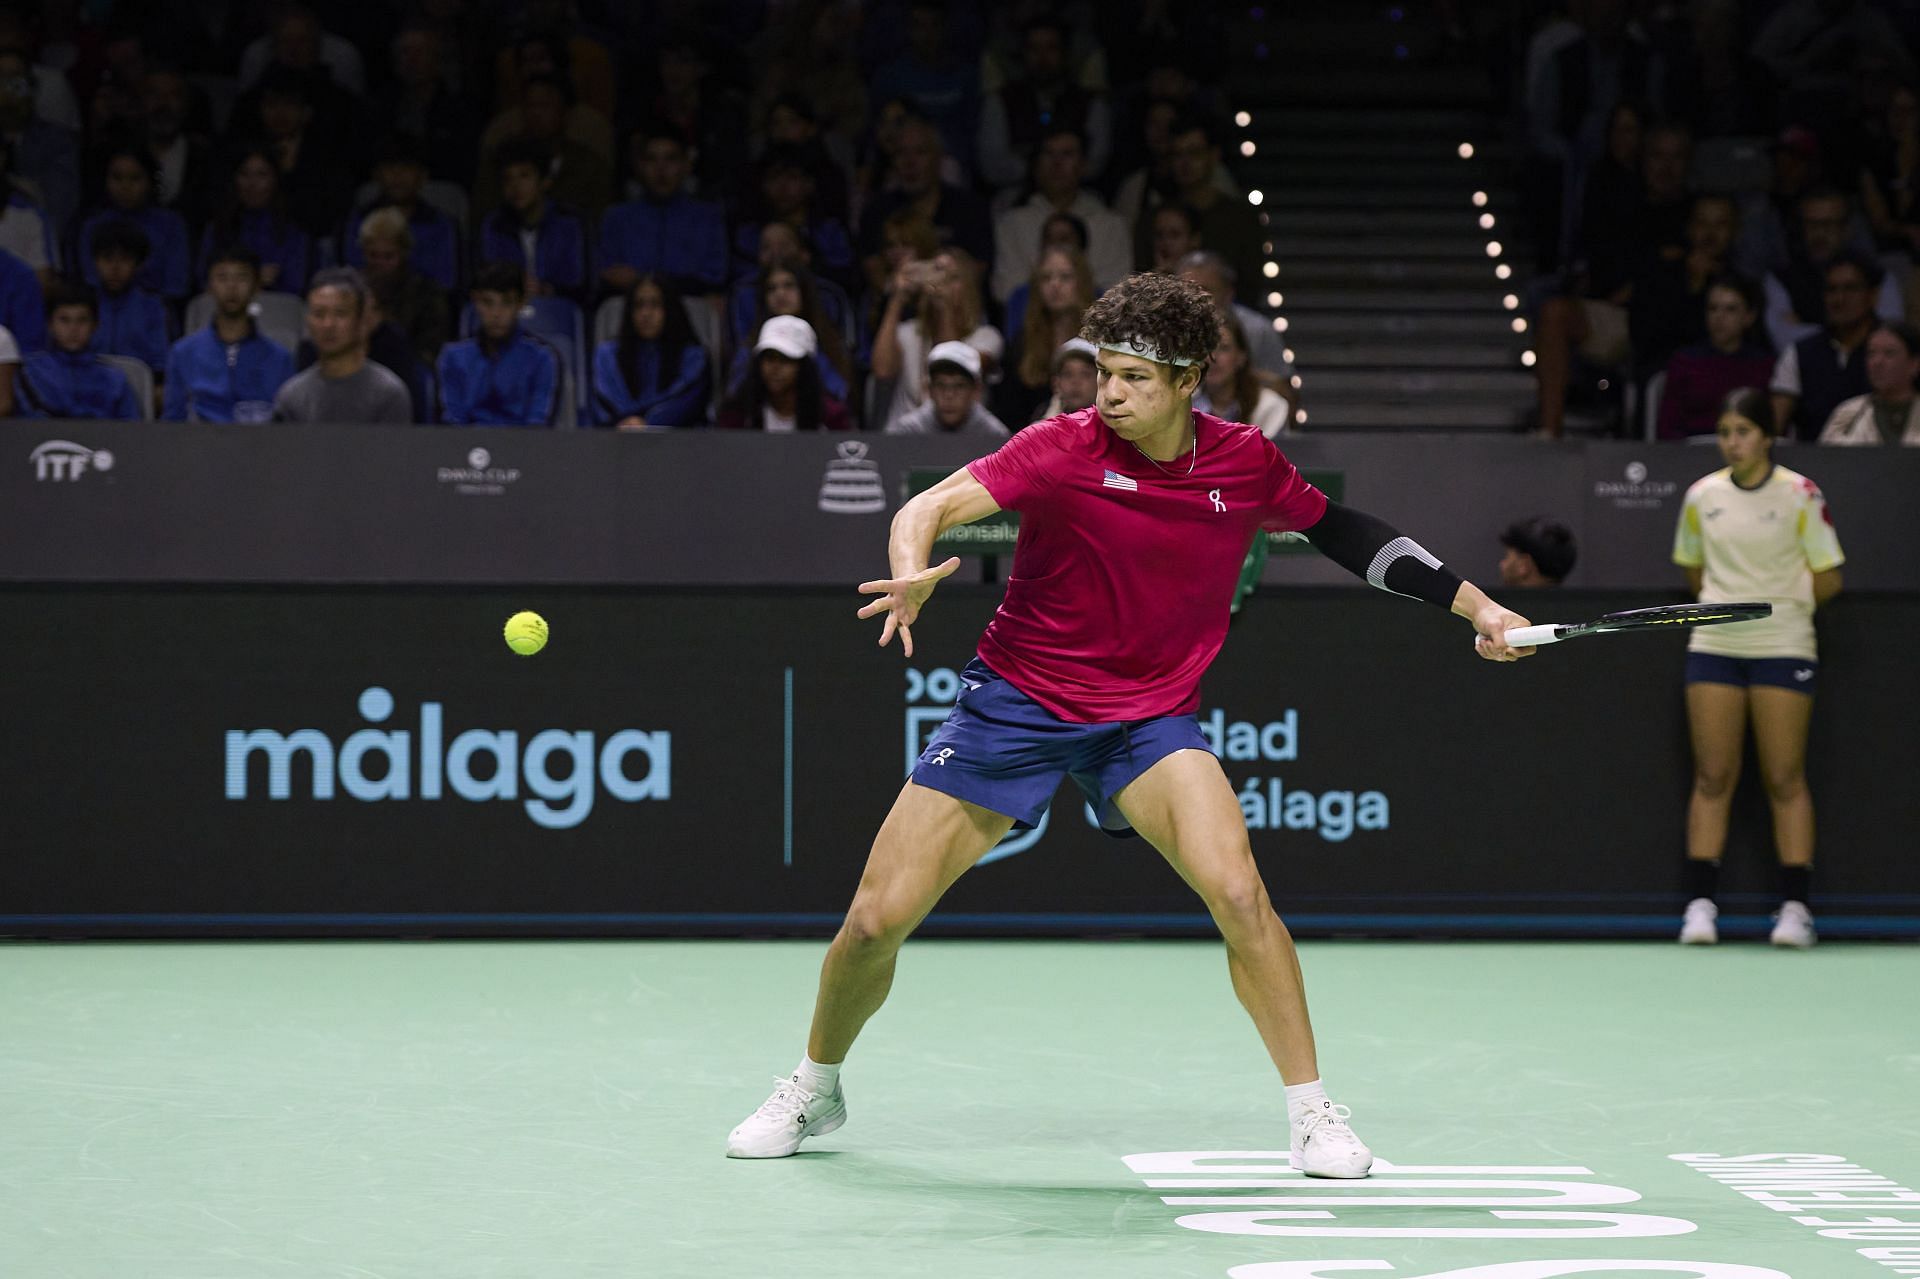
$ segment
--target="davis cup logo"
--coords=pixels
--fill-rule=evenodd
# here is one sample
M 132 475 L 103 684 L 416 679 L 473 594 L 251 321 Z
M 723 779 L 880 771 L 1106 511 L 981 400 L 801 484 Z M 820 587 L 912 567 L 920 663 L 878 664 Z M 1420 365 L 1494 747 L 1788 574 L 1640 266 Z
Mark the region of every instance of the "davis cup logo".
M 468 460 L 470 467 L 476 470 L 484 470 L 490 465 L 491 455 L 487 449 L 477 446 L 468 453 Z
M 104 472 L 111 470 L 115 459 L 110 451 L 103 449 L 96 450 L 68 440 L 48 440 L 36 447 L 29 456 L 34 465 L 37 482 L 76 482 L 90 470 Z

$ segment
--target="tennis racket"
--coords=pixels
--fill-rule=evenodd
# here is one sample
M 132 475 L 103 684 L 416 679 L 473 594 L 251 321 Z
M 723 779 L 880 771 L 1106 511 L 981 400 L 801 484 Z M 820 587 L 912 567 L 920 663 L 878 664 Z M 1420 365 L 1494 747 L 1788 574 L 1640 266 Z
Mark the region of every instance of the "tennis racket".
M 1540 624 L 1511 629 L 1505 632 L 1504 641 L 1511 647 L 1533 647 L 1598 633 L 1681 628 L 1749 621 L 1770 616 L 1773 605 L 1765 602 L 1660 606 L 1608 613 L 1592 621 L 1578 624 Z

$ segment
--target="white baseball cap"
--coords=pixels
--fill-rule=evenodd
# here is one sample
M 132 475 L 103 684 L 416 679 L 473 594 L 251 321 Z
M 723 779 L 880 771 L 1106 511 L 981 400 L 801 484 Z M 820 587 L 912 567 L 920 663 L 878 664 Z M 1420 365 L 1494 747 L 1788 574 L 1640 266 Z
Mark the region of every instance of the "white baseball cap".
M 1085 339 L 1076 336 L 1061 344 L 1056 350 L 1053 357 L 1053 367 L 1057 371 L 1068 357 L 1077 355 L 1097 364 L 1098 356 L 1098 348 Z
M 945 364 L 957 367 L 978 383 L 981 377 L 982 363 L 979 351 L 967 343 L 959 341 L 945 341 L 934 346 L 928 357 L 928 364 L 930 372 L 935 366 Z
M 796 316 L 772 316 L 763 323 L 754 352 L 773 351 L 794 360 L 812 359 L 818 349 L 816 333 L 806 321 Z

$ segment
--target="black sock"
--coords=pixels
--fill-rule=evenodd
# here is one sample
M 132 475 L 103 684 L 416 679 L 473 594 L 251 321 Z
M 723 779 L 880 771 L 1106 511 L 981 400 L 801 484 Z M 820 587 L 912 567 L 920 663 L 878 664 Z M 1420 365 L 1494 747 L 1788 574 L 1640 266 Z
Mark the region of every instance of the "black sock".
M 1780 895 L 1783 901 L 1797 901 L 1804 905 L 1810 905 L 1810 893 L 1812 865 L 1797 866 L 1783 865 L 1779 868 Z
M 1685 886 L 1686 896 L 1689 901 L 1699 898 L 1714 899 L 1721 864 L 1717 861 L 1708 861 L 1688 858 L 1685 863 Z

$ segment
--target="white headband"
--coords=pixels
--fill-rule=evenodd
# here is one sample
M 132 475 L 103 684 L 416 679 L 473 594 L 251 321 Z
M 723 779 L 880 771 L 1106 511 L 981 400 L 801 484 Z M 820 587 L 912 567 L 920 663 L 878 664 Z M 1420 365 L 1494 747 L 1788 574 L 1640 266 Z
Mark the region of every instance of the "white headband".
M 1115 343 L 1100 343 L 1100 349 L 1179 367 L 1192 367 L 1198 362 L 1192 359 L 1165 356 L 1155 347 L 1138 339 L 1129 338 L 1124 345 Z

